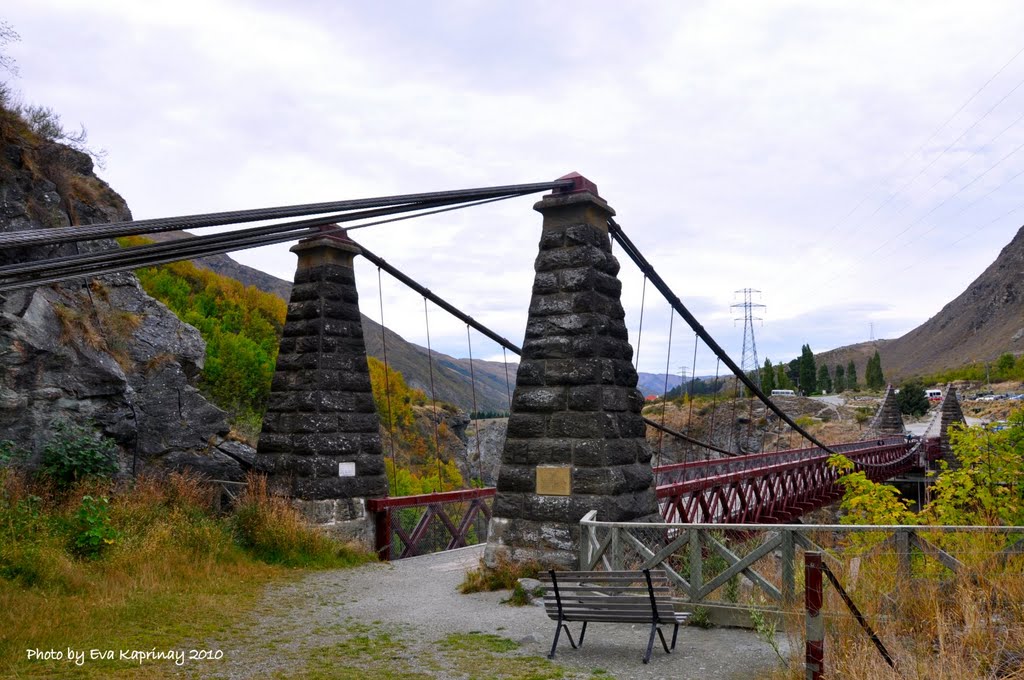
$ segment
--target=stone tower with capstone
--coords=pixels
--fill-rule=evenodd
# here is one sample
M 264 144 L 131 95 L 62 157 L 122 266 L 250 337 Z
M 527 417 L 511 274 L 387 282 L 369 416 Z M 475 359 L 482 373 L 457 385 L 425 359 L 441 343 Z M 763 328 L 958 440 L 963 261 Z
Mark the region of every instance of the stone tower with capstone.
M 578 560 L 580 518 L 593 509 L 601 521 L 656 520 L 658 512 L 645 425 L 641 415 L 643 397 L 639 391 L 620 297 L 619 264 L 612 254 L 607 222 L 615 213 L 598 194 L 596 185 L 574 173 L 572 187 L 546 196 L 533 207 L 544 216 L 527 325 L 497 483 L 497 492 L 484 561 L 492 568 L 504 557 L 515 562 L 535 560 L 546 566 L 575 568 Z
M 372 519 L 367 515 L 364 499 L 388 495 L 377 413 L 371 387 L 352 260 L 361 251 L 340 230 L 302 240 L 291 249 L 299 257 L 269 400 L 257 449 L 256 468 L 267 475 L 271 487 L 288 495 L 309 520 L 343 539 L 356 541 L 371 551 L 374 547 Z
M 888 385 L 881 405 L 875 416 L 869 424 L 868 429 L 872 436 L 879 436 L 889 434 L 905 434 L 906 430 L 895 391 L 892 385 Z

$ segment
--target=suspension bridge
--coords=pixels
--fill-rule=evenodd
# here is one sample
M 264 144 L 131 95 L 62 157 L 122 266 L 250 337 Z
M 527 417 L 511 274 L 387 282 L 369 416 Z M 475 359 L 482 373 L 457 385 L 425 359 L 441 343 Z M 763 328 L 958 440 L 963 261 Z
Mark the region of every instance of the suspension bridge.
M 291 241 L 299 262 L 255 464 L 312 519 L 374 546 L 386 560 L 488 540 L 487 561 L 505 556 L 575 566 L 581 517 L 593 511 L 612 522 L 652 520 L 697 523 L 783 523 L 834 502 L 842 495 L 837 472 L 827 459 L 840 452 L 875 481 L 927 468 L 942 449 L 907 438 L 889 392 L 864 441 L 825 444 L 799 425 L 722 349 L 625 232 L 593 183 L 575 172 L 556 181 L 17 232 L 0 234 L 0 292 L 102 276 L 164 263 Z M 380 419 L 371 392 L 353 263 L 360 256 L 456 318 L 520 358 L 514 392 L 509 385 L 510 414 L 497 486 L 389 499 Z M 351 239 L 356 229 L 548 191 L 534 207 L 543 217 L 531 305 L 521 348 Z M 735 405 L 743 395 L 775 431 L 773 451 L 763 436 L 753 451 L 750 436 L 727 447 L 644 416 L 623 308 L 613 243 L 652 286 L 694 334 L 694 358 L 701 342 L 732 375 Z M 111 238 L 214 226 L 234 228 L 221 233 L 122 248 L 111 245 Z M 689 459 L 662 465 L 645 438 L 649 426 L 686 443 Z M 936 432 L 941 436 L 958 411 L 955 393 L 948 389 Z M 779 450 L 782 428 L 807 441 L 804 448 Z

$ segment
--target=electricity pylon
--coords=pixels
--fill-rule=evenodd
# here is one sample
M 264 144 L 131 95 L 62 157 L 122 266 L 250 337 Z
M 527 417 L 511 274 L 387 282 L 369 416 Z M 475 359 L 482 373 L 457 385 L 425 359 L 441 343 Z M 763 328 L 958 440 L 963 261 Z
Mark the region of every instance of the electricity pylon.
M 760 371 L 754 334 L 753 321 L 764 321 L 760 316 L 755 316 L 755 310 L 759 312 L 767 307 L 763 304 L 754 303 L 751 296 L 755 293 L 760 295 L 761 291 L 749 288 L 745 288 L 734 292 L 738 294 L 743 293 L 743 302 L 730 305 L 731 309 L 742 308 L 743 312 L 744 329 L 742 355 L 740 365 L 742 369 L 755 383 L 761 389 Z M 739 321 L 740 317 L 735 317 L 734 321 Z

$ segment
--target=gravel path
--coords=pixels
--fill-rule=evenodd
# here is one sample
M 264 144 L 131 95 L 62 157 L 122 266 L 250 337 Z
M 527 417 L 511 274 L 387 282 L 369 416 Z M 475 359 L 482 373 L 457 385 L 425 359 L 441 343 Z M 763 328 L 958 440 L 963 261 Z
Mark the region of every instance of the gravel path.
M 469 652 L 444 656 L 445 639 L 475 632 L 493 634 L 521 643 L 501 664 L 537 663 L 548 653 L 555 626 L 539 606 L 515 607 L 499 603 L 508 592 L 461 595 L 455 590 L 467 570 L 478 565 L 482 546 L 383 564 L 372 564 L 353 569 L 313 573 L 293 582 L 271 586 L 249 620 L 232 625 L 223 636 L 203 642 L 207 649 L 221 649 L 225 658 L 180 670 L 189 677 L 253 678 L 269 677 L 452 678 L 483 678 L 501 674 L 474 664 Z M 562 641 L 555 663 L 563 669 L 545 677 L 642 679 L 665 678 L 737 679 L 761 677 L 780 663 L 771 648 L 751 631 L 732 629 L 702 629 L 689 627 L 680 631 L 677 650 L 666 656 L 656 641 L 650 665 L 640 663 L 649 628 L 645 626 L 590 625 L 585 645 L 576 651 Z M 331 671 L 341 658 L 361 664 L 362 671 L 356 676 Z

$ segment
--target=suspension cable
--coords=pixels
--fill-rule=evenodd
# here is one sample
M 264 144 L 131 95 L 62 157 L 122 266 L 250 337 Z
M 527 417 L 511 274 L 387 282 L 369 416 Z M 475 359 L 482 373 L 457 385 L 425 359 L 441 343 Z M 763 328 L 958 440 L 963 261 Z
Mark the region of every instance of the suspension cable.
M 394 437 L 394 420 L 392 408 L 390 382 L 386 343 L 386 331 L 384 319 L 383 294 L 380 268 L 378 268 L 378 287 L 381 323 L 381 335 L 385 383 L 385 389 L 388 417 L 388 424 L 389 440 L 392 463 L 392 485 L 395 493 L 398 494 L 397 475 L 397 464 Z
M 465 323 L 471 326 L 503 347 L 511 350 L 517 354 L 521 354 L 522 350 L 517 346 L 467 315 L 387 262 L 358 243 L 352 242 L 359 247 L 363 256 L 375 265 L 385 270 L 392 276 L 424 297 Z
M 618 241 L 624 250 L 641 270 L 648 275 L 655 286 L 707 345 L 733 373 L 741 381 L 763 402 L 771 408 L 777 415 L 814 445 L 830 453 L 835 453 L 832 449 L 825 445 L 799 425 L 767 397 L 718 344 L 689 311 L 624 233 L 620 225 L 614 219 L 608 218 L 609 234 Z
M 478 422 L 480 419 L 480 415 L 477 409 L 477 403 L 475 385 L 475 379 L 470 330 L 468 323 L 466 327 L 470 370 L 473 412 L 476 414 Z M 482 475 L 482 458 L 480 442 L 480 431 L 479 426 L 476 428 L 476 442 L 478 469 L 478 486 L 482 488 L 483 484 Z
M 720 358 L 716 360 L 716 370 L 714 382 L 713 402 L 712 407 L 712 413 L 708 437 L 710 441 L 714 441 L 714 434 L 715 418 L 717 410 L 717 400 L 719 389 L 718 380 L 719 382 L 719 373 L 721 360 Z
M 198 228 L 362 209 L 436 202 L 464 202 L 513 194 L 524 195 L 551 189 L 555 190 L 571 186 L 572 180 L 548 182 L 423 193 L 266 208 L 97 224 L 84 227 L 67 227 L 0 234 L 0 248 L 57 243 L 143 234 L 156 232 Z
M 673 330 L 674 312 L 670 311 L 670 323 L 666 356 L 666 371 L 662 398 L 661 421 L 662 428 L 659 428 L 658 457 L 658 467 L 662 464 L 663 443 L 667 404 L 668 400 L 667 394 L 668 390 L 668 380 Z M 655 486 L 657 486 L 657 478 L 655 478 Z M 658 477 L 656 472 L 655 477 Z
M 635 362 L 634 369 L 638 370 L 639 366 L 640 350 L 642 335 L 645 301 L 647 282 L 647 277 L 645 273 L 643 280 L 642 294 L 640 312 L 639 325 L 637 339 L 637 344 L 635 354 Z
M 693 361 L 691 371 L 691 378 L 690 389 L 688 390 L 689 408 L 687 419 L 687 425 L 686 432 L 689 433 L 690 431 L 692 420 L 694 395 L 693 390 L 695 386 L 696 374 L 695 368 L 699 337 L 695 334 Z
M 511 391 L 508 368 L 508 363 L 506 351 L 506 347 L 502 345 L 504 369 L 508 404 L 508 411 L 511 415 Z
M 437 412 L 433 368 L 433 364 L 429 324 L 429 318 L 427 304 L 427 299 L 424 295 L 424 311 L 428 356 L 428 364 L 433 416 L 432 420 L 435 444 L 435 454 L 437 466 L 438 478 L 438 492 L 443 491 L 440 456 L 441 456 L 438 431 Z
M 721 448 L 700 440 L 673 429 L 646 417 L 643 417 L 644 422 L 662 432 L 669 434 L 685 441 L 730 457 L 735 457 L 742 454 Z
M 406 208 L 362 211 L 357 215 L 336 215 L 225 233 L 202 236 L 193 236 L 168 243 L 158 243 L 82 256 L 67 256 L 0 267 L 0 275 L 21 275 L 10 282 L 0 282 L 0 292 L 59 282 L 65 280 L 90 277 L 210 255 L 292 241 L 307 237 L 340 234 L 347 230 L 334 225 L 352 220 L 404 211 Z M 511 197 L 496 198 L 351 226 L 348 230 L 400 221 L 506 199 Z M 63 264 L 54 271 L 53 263 Z M 45 273 L 42 278 L 35 275 Z

